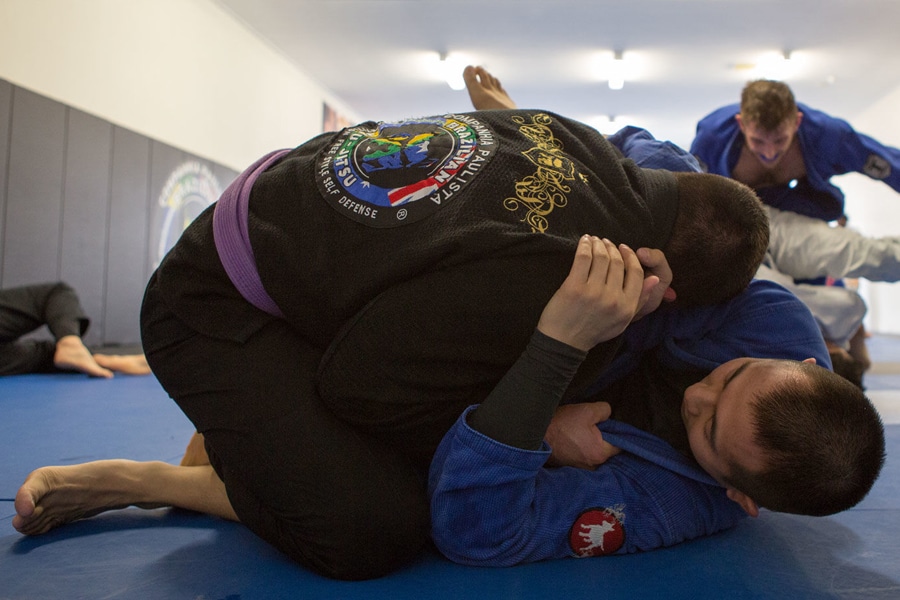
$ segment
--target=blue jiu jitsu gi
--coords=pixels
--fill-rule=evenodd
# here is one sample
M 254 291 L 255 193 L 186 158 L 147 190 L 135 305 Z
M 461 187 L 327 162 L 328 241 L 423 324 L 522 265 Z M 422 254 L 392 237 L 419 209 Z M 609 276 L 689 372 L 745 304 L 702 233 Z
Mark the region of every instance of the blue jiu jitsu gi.
M 445 436 L 432 463 L 429 481 L 433 538 L 440 551 L 456 562 L 486 566 L 504 566 L 552 558 L 597 556 L 651 550 L 731 528 L 746 514 L 726 496 L 725 490 L 692 461 L 660 438 L 613 419 L 598 425 L 605 439 L 623 451 L 593 471 L 569 467 L 545 468 L 549 447 L 533 451 L 502 444 L 468 426 L 468 410 Z M 828 354 L 815 323 L 805 306 L 785 289 L 769 281 L 754 280 L 746 292 L 724 305 L 688 311 L 670 310 L 665 307 L 628 328 L 620 353 L 594 387 L 600 389 L 633 370 L 644 353 L 656 347 L 661 364 L 676 369 L 710 370 L 731 359 L 746 356 L 765 358 L 815 358 L 819 364 L 830 368 Z
M 869 136 L 855 131 L 849 123 L 797 102 L 798 109 L 804 114 L 797 133 L 807 174 L 792 187 L 787 185 L 756 190 L 764 202 L 776 208 L 830 221 L 840 217 L 844 210 L 844 193 L 829 181 L 832 176 L 853 172 L 857 172 L 883 182 L 900 192 L 900 149 L 886 146 Z M 733 104 L 716 110 L 700 121 L 690 150 L 707 168 L 708 172 L 730 177 L 739 157 L 744 141 L 735 117 L 740 111 L 740 104 Z

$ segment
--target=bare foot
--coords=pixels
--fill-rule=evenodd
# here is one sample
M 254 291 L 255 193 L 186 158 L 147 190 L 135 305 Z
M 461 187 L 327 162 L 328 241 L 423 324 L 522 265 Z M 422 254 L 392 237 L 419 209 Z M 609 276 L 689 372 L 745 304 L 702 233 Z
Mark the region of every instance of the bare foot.
M 21 533 L 28 535 L 42 534 L 54 528 L 76 520 L 90 517 L 106 511 L 134 505 L 150 508 L 149 504 L 141 504 L 145 499 L 142 492 L 143 470 L 150 464 L 121 459 L 96 461 L 77 465 L 56 467 L 43 467 L 32 472 L 17 492 L 15 499 L 16 514 L 11 523 Z
M 117 355 L 93 354 L 94 359 L 98 365 L 112 371 L 118 372 L 130 375 L 147 375 L 152 373 L 144 354 L 126 355 Z
M 54 365 L 58 368 L 65 370 L 73 370 L 82 372 L 94 377 L 113 378 L 113 372 L 99 365 L 90 352 L 84 345 L 80 337 L 72 334 L 61 338 L 57 341 L 54 357 Z
M 502 87 L 499 80 L 482 67 L 467 66 L 464 70 L 463 77 L 474 108 L 477 110 L 508 109 L 516 108 L 516 104 Z
M 202 434 L 195 432 L 190 439 L 183 457 L 180 462 L 180 466 L 201 466 L 210 465 L 210 461 L 207 453 L 205 449 L 205 443 Z

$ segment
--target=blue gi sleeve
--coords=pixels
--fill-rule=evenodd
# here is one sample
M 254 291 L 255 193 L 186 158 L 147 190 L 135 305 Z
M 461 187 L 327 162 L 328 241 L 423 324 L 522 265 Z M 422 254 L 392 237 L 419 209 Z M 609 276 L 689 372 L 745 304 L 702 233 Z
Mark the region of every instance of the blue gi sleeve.
M 680 311 L 666 324 L 661 359 L 669 368 L 698 368 L 710 370 L 732 359 L 746 357 L 802 360 L 813 357 L 820 366 L 832 369 L 829 354 L 818 325 L 807 307 L 788 290 L 774 282 L 765 280 L 753 280 L 745 291 L 726 303 L 714 306 Z
M 664 305 L 643 319 L 630 325 L 625 332 L 623 350 L 611 365 L 585 393 L 583 397 L 588 397 L 634 369 L 643 353 L 652 348 L 660 346 L 660 360 L 669 368 L 682 370 L 689 369 L 712 370 L 729 360 L 745 357 L 802 360 L 813 357 L 819 366 L 832 370 L 832 363 L 820 329 L 809 308 L 791 292 L 773 281 L 754 279 L 743 292 L 731 300 L 716 305 L 677 310 Z
M 647 130 L 627 125 L 606 139 L 622 152 L 624 156 L 633 160 L 639 167 L 654 169 L 664 169 L 676 172 L 702 172 L 698 159 L 670 141 L 663 141 L 655 139 Z
M 826 191 L 842 202 L 843 196 L 841 191 L 828 180 L 833 176 L 854 171 L 884 182 L 896 191 L 900 191 L 900 149 L 884 145 L 870 136 L 857 132 L 849 123 L 798 102 L 798 109 L 804 114 L 798 134 L 802 149 L 808 177 L 814 189 Z M 734 117 L 740 110 L 739 104 L 733 104 L 718 109 L 702 119 L 698 124 L 690 152 L 698 158 L 705 170 L 712 173 L 730 177 L 739 155 L 742 145 L 740 129 Z
M 900 193 L 900 149 L 887 146 L 867 135 L 857 132 L 848 122 L 801 104 L 797 104 L 804 116 L 798 134 L 800 138 L 808 173 L 816 187 L 824 187 L 832 176 L 852 172 L 860 173 L 881 181 Z
M 598 556 L 651 550 L 719 531 L 734 525 L 744 513 L 725 496 L 726 491 L 657 438 L 623 424 L 607 421 L 610 439 L 623 446 L 641 450 L 645 458 L 625 450 L 594 471 L 569 467 L 543 468 L 550 449 L 530 451 L 503 445 L 469 428 L 465 413 L 444 438 L 432 462 L 429 482 L 432 516 L 432 536 L 439 550 L 450 559 L 463 564 L 487 566 L 507 566 L 553 558 Z
M 730 177 L 732 168 L 736 164 L 742 143 L 739 142 L 740 130 L 735 117 L 740 111 L 740 104 L 733 104 L 721 108 L 711 113 L 698 122 L 694 139 L 689 150 L 699 161 L 704 171 L 724 176 Z

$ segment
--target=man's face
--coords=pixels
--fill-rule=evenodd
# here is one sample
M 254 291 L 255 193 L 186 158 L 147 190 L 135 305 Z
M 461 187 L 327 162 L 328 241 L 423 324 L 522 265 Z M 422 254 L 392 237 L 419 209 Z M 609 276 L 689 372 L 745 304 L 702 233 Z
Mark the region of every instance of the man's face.
M 796 118 L 786 120 L 774 130 L 768 130 L 764 129 L 754 122 L 744 120 L 739 113 L 736 117 L 744 137 L 746 146 L 754 157 L 766 168 L 774 168 L 782 159 L 793 142 L 801 120 L 802 116 L 799 112 Z
M 682 414 L 692 452 L 700 466 L 723 485 L 731 469 L 730 465 L 737 463 L 754 473 L 762 471 L 765 466 L 764 454 L 754 440 L 753 410 L 751 406 L 753 398 L 768 391 L 777 385 L 795 376 L 789 362 L 763 359 L 740 358 L 728 362 L 718 367 L 705 378 L 685 391 L 682 406 Z

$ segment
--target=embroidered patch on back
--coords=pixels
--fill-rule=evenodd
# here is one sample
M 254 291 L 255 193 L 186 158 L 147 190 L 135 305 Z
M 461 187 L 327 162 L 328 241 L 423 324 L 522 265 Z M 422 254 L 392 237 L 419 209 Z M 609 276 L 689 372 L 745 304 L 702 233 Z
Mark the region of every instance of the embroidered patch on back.
M 603 508 L 588 509 L 580 514 L 571 527 L 569 534 L 569 544 L 577 557 L 589 557 L 613 554 L 623 546 L 625 539 L 625 533 L 623 525 L 624 518 L 620 511 Z
M 387 228 L 417 221 L 437 211 L 474 180 L 495 151 L 498 142 L 490 129 L 471 115 L 446 115 L 393 123 L 371 122 L 345 129 L 319 159 L 316 178 L 319 189 L 330 206 L 347 217 L 371 227 Z

